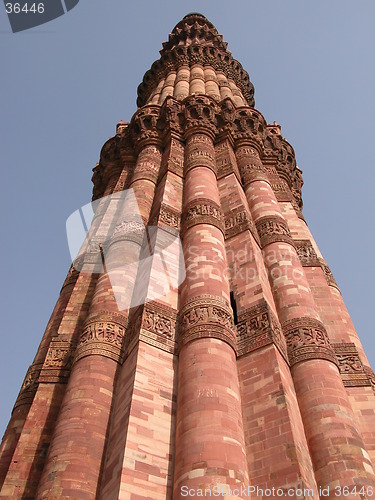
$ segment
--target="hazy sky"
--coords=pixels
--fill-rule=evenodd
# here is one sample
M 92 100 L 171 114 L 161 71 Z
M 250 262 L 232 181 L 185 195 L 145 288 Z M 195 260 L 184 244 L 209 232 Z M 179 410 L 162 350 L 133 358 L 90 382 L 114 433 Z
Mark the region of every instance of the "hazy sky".
M 3 6 L 0 2 L 0 100 L 2 269 L 1 306 L 2 330 L 0 360 L 0 431 L 2 435 L 28 366 L 32 361 L 70 264 L 64 223 L 70 213 L 91 200 L 91 175 L 103 144 L 114 132 L 118 120 L 129 121 L 136 109 L 136 89 L 175 24 L 188 12 L 199 11 L 208 18 L 229 43 L 228 48 L 249 73 L 255 88 L 256 106 L 269 122 L 281 123 L 283 134 L 294 147 L 298 163 L 304 174 L 304 213 L 314 236 L 339 285 L 352 318 L 372 364 L 375 368 L 375 346 L 373 322 L 375 270 L 372 261 L 375 249 L 374 218 L 374 104 L 375 2 L 371 0 L 290 1 L 286 0 L 172 1 L 80 0 L 78 6 L 60 18 L 30 31 L 12 34 Z

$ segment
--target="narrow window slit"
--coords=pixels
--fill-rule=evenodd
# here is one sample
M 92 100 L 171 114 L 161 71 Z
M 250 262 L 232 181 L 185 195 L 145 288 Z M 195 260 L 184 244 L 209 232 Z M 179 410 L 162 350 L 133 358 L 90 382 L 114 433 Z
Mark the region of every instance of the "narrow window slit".
M 234 297 L 234 294 L 231 290 L 230 295 L 230 301 L 233 312 L 234 324 L 237 325 L 238 323 L 237 310 L 237 306 L 236 301 Z

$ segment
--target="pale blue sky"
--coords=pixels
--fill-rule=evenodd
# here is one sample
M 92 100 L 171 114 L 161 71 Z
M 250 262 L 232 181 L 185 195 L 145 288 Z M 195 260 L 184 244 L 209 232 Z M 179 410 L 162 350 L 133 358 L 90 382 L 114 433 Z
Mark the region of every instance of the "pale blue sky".
M 242 0 L 170 1 L 80 0 L 78 6 L 59 19 L 30 31 L 12 35 L 2 2 L 0 6 L 0 29 L 1 95 L 0 100 L 2 269 L 0 380 L 0 431 L 2 435 L 28 366 L 32 361 L 69 266 L 69 255 L 65 232 L 65 220 L 75 210 L 91 200 L 91 175 L 103 144 L 115 131 L 115 125 L 121 119 L 128 121 L 136 109 L 136 89 L 175 24 L 188 12 L 197 11 L 207 16 L 228 42 L 228 47 L 249 73 L 255 88 L 256 106 L 269 122 L 279 121 L 284 135 L 294 147 L 298 163 L 304 174 L 304 213 L 317 242 L 341 289 L 348 308 L 371 362 L 375 368 L 375 344 L 372 319 L 375 275 L 373 261 L 375 242 L 373 217 L 375 212 L 373 145 L 374 141 L 375 37 L 374 33 L 375 3 L 371 0 L 358 2 L 341 0 L 319 1 Z

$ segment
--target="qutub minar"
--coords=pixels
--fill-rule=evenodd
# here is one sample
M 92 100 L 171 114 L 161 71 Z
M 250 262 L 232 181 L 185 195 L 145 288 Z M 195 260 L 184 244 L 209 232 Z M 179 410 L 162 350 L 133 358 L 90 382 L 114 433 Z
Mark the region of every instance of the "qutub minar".
M 131 309 L 118 309 L 106 267 L 100 274 L 80 271 L 71 267 L 37 353 L 27 373 L 1 445 L 1 498 L 176 499 L 202 491 L 226 491 L 226 498 L 264 498 L 271 487 L 288 492 L 288 498 L 371 498 L 375 479 L 375 377 L 354 328 L 337 285 L 312 236 L 302 214 L 301 177 L 292 147 L 282 136 L 278 123 L 268 124 L 254 105 L 254 92 L 248 74 L 232 56 L 223 38 L 204 16 L 193 13 L 178 23 L 138 89 L 138 109 L 129 123 L 119 122 L 115 136 L 105 143 L 93 176 L 93 199 L 133 189 L 144 225 L 179 231 L 185 256 L 186 278 L 179 288 Z M 107 252 L 134 261 L 138 256 L 144 232 L 135 224 L 120 224 L 107 238 Z M 97 253 L 106 225 L 106 208 L 99 204 L 92 254 Z M 139 277 L 127 275 L 130 285 Z

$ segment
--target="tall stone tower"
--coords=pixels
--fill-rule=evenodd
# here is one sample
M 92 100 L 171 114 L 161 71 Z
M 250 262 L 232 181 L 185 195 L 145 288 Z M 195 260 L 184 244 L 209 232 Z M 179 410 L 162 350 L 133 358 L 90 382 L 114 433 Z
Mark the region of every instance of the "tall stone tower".
M 254 105 L 253 87 L 245 70 L 232 56 L 214 26 L 201 14 L 190 14 L 177 24 L 138 89 L 138 109 L 129 123 L 118 123 L 116 135 L 104 144 L 93 176 L 94 200 L 99 200 L 93 223 L 93 244 L 82 258 L 89 264 L 103 253 L 103 240 L 112 261 L 141 262 L 145 229 L 139 221 L 123 222 L 120 212 L 117 227 L 108 235 L 108 218 L 113 218 L 113 205 L 103 201 L 130 189 L 135 194 L 142 224 L 180 234 L 187 276 L 181 286 L 153 296 L 157 282 L 140 277 L 140 271 L 121 274 L 125 290 L 132 290 L 137 282 L 145 283 L 144 300 L 134 307 L 119 308 L 106 265 L 101 272 L 85 272 L 72 265 L 34 360 L 27 373 L 1 445 L 1 498 L 167 499 L 221 492 L 222 498 L 262 498 L 288 491 L 288 498 L 371 498 L 375 479 L 375 379 L 335 281 L 312 236 L 302 214 L 301 177 L 292 147 L 282 136 L 279 124 L 268 124 Z

